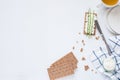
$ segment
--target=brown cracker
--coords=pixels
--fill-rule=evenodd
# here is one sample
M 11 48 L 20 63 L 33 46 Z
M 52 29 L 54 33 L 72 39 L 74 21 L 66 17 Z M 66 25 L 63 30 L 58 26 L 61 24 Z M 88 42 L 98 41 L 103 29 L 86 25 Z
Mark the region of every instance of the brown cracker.
M 69 53 L 54 63 L 50 66 L 51 67 L 47 69 L 48 71 L 48 75 L 49 73 L 50 80 L 55 80 L 57 78 L 63 77 L 74 73 L 74 69 L 78 68 L 77 67 L 77 63 L 78 61 L 75 57 L 72 52 L 69 52 Z
M 64 63 L 62 62 L 67 63 L 69 62 L 77 64 L 78 61 L 75 57 L 72 52 L 70 52 L 62 58 L 57 61 L 50 66 L 53 66 L 58 65 Z
M 55 65 L 53 65 L 49 68 L 55 67 L 53 68 L 60 67 L 66 65 L 68 65 L 74 69 L 78 68 L 77 67 L 77 64 L 76 63 L 68 62 L 64 62 L 60 64 L 60 62 L 57 66 L 57 64 Z
M 64 65 L 64 66 L 53 68 L 55 67 L 48 68 L 48 73 L 51 80 L 62 77 L 69 75 L 74 73 L 74 72 L 73 68 L 68 65 Z

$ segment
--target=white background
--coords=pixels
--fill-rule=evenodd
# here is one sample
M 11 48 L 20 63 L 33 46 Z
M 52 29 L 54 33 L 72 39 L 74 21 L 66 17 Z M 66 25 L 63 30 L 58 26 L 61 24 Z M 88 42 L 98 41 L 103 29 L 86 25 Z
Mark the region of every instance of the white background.
M 49 80 L 47 69 L 52 63 L 72 50 L 72 46 L 78 46 L 75 44 L 76 40 L 80 40 L 84 39 L 84 36 L 78 37 L 78 33 L 83 31 L 84 13 L 90 8 L 95 9 L 96 7 L 100 2 L 100 0 L 1 0 L 0 3 L 0 80 Z M 74 75 L 66 77 L 60 80 L 96 80 L 103 79 L 99 74 L 95 74 L 90 71 L 86 72 L 82 69 L 84 64 L 90 64 L 89 60 L 88 62 L 82 63 L 81 61 L 78 65 L 78 69 L 76 71 Z M 88 39 L 88 44 L 84 56 L 86 56 L 90 54 L 89 50 L 97 45 L 102 44 L 92 39 Z M 82 55 L 76 51 L 75 50 L 75 54 L 79 61 Z M 107 33 L 106 28 L 104 28 L 104 33 L 108 34 Z M 110 34 L 106 35 L 108 37 L 109 35 Z

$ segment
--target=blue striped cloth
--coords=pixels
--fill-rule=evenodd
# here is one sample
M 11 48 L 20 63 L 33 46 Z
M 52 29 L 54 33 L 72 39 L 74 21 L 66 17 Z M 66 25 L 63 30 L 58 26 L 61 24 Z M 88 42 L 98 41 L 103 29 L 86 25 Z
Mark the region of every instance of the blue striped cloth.
M 109 56 L 106 49 L 107 48 L 99 47 L 99 49 L 93 51 L 92 55 L 91 56 L 91 60 L 94 66 L 98 71 L 107 76 L 108 76 L 113 80 L 120 80 L 120 36 L 115 36 L 110 38 L 109 37 L 109 42 L 108 42 L 111 49 L 112 55 L 111 57 L 116 61 L 116 65 L 115 72 L 114 70 L 111 74 L 111 72 L 107 72 L 105 71 L 102 63 L 103 63 L 103 60 Z

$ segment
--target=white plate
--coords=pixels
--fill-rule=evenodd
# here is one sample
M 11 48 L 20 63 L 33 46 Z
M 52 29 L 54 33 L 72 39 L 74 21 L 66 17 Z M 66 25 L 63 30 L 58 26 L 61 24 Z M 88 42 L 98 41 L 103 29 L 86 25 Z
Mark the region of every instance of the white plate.
M 107 26 L 107 28 L 112 34 L 116 34 L 116 32 L 112 30 L 110 26 Z
M 113 32 L 118 33 L 116 34 L 120 34 L 120 6 L 117 6 L 113 8 L 113 10 L 112 8 L 108 14 L 107 18 L 109 26 Z

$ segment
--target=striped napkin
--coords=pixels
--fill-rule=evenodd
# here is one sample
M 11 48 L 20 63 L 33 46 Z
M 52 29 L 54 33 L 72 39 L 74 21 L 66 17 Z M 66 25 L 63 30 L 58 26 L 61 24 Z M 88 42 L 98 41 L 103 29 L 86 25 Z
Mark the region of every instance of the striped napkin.
M 109 77 L 113 80 L 120 80 L 120 36 L 115 36 L 110 38 L 109 37 L 109 42 L 108 42 L 111 49 L 112 55 L 111 57 L 116 61 L 116 67 L 114 71 L 112 72 L 106 72 L 103 67 L 103 63 L 102 65 L 104 59 L 108 57 L 109 56 L 106 49 L 107 48 L 99 47 L 99 49 L 95 50 L 93 50 L 93 52 L 91 56 L 91 61 L 96 69 L 101 73 L 104 74 L 104 75 Z

